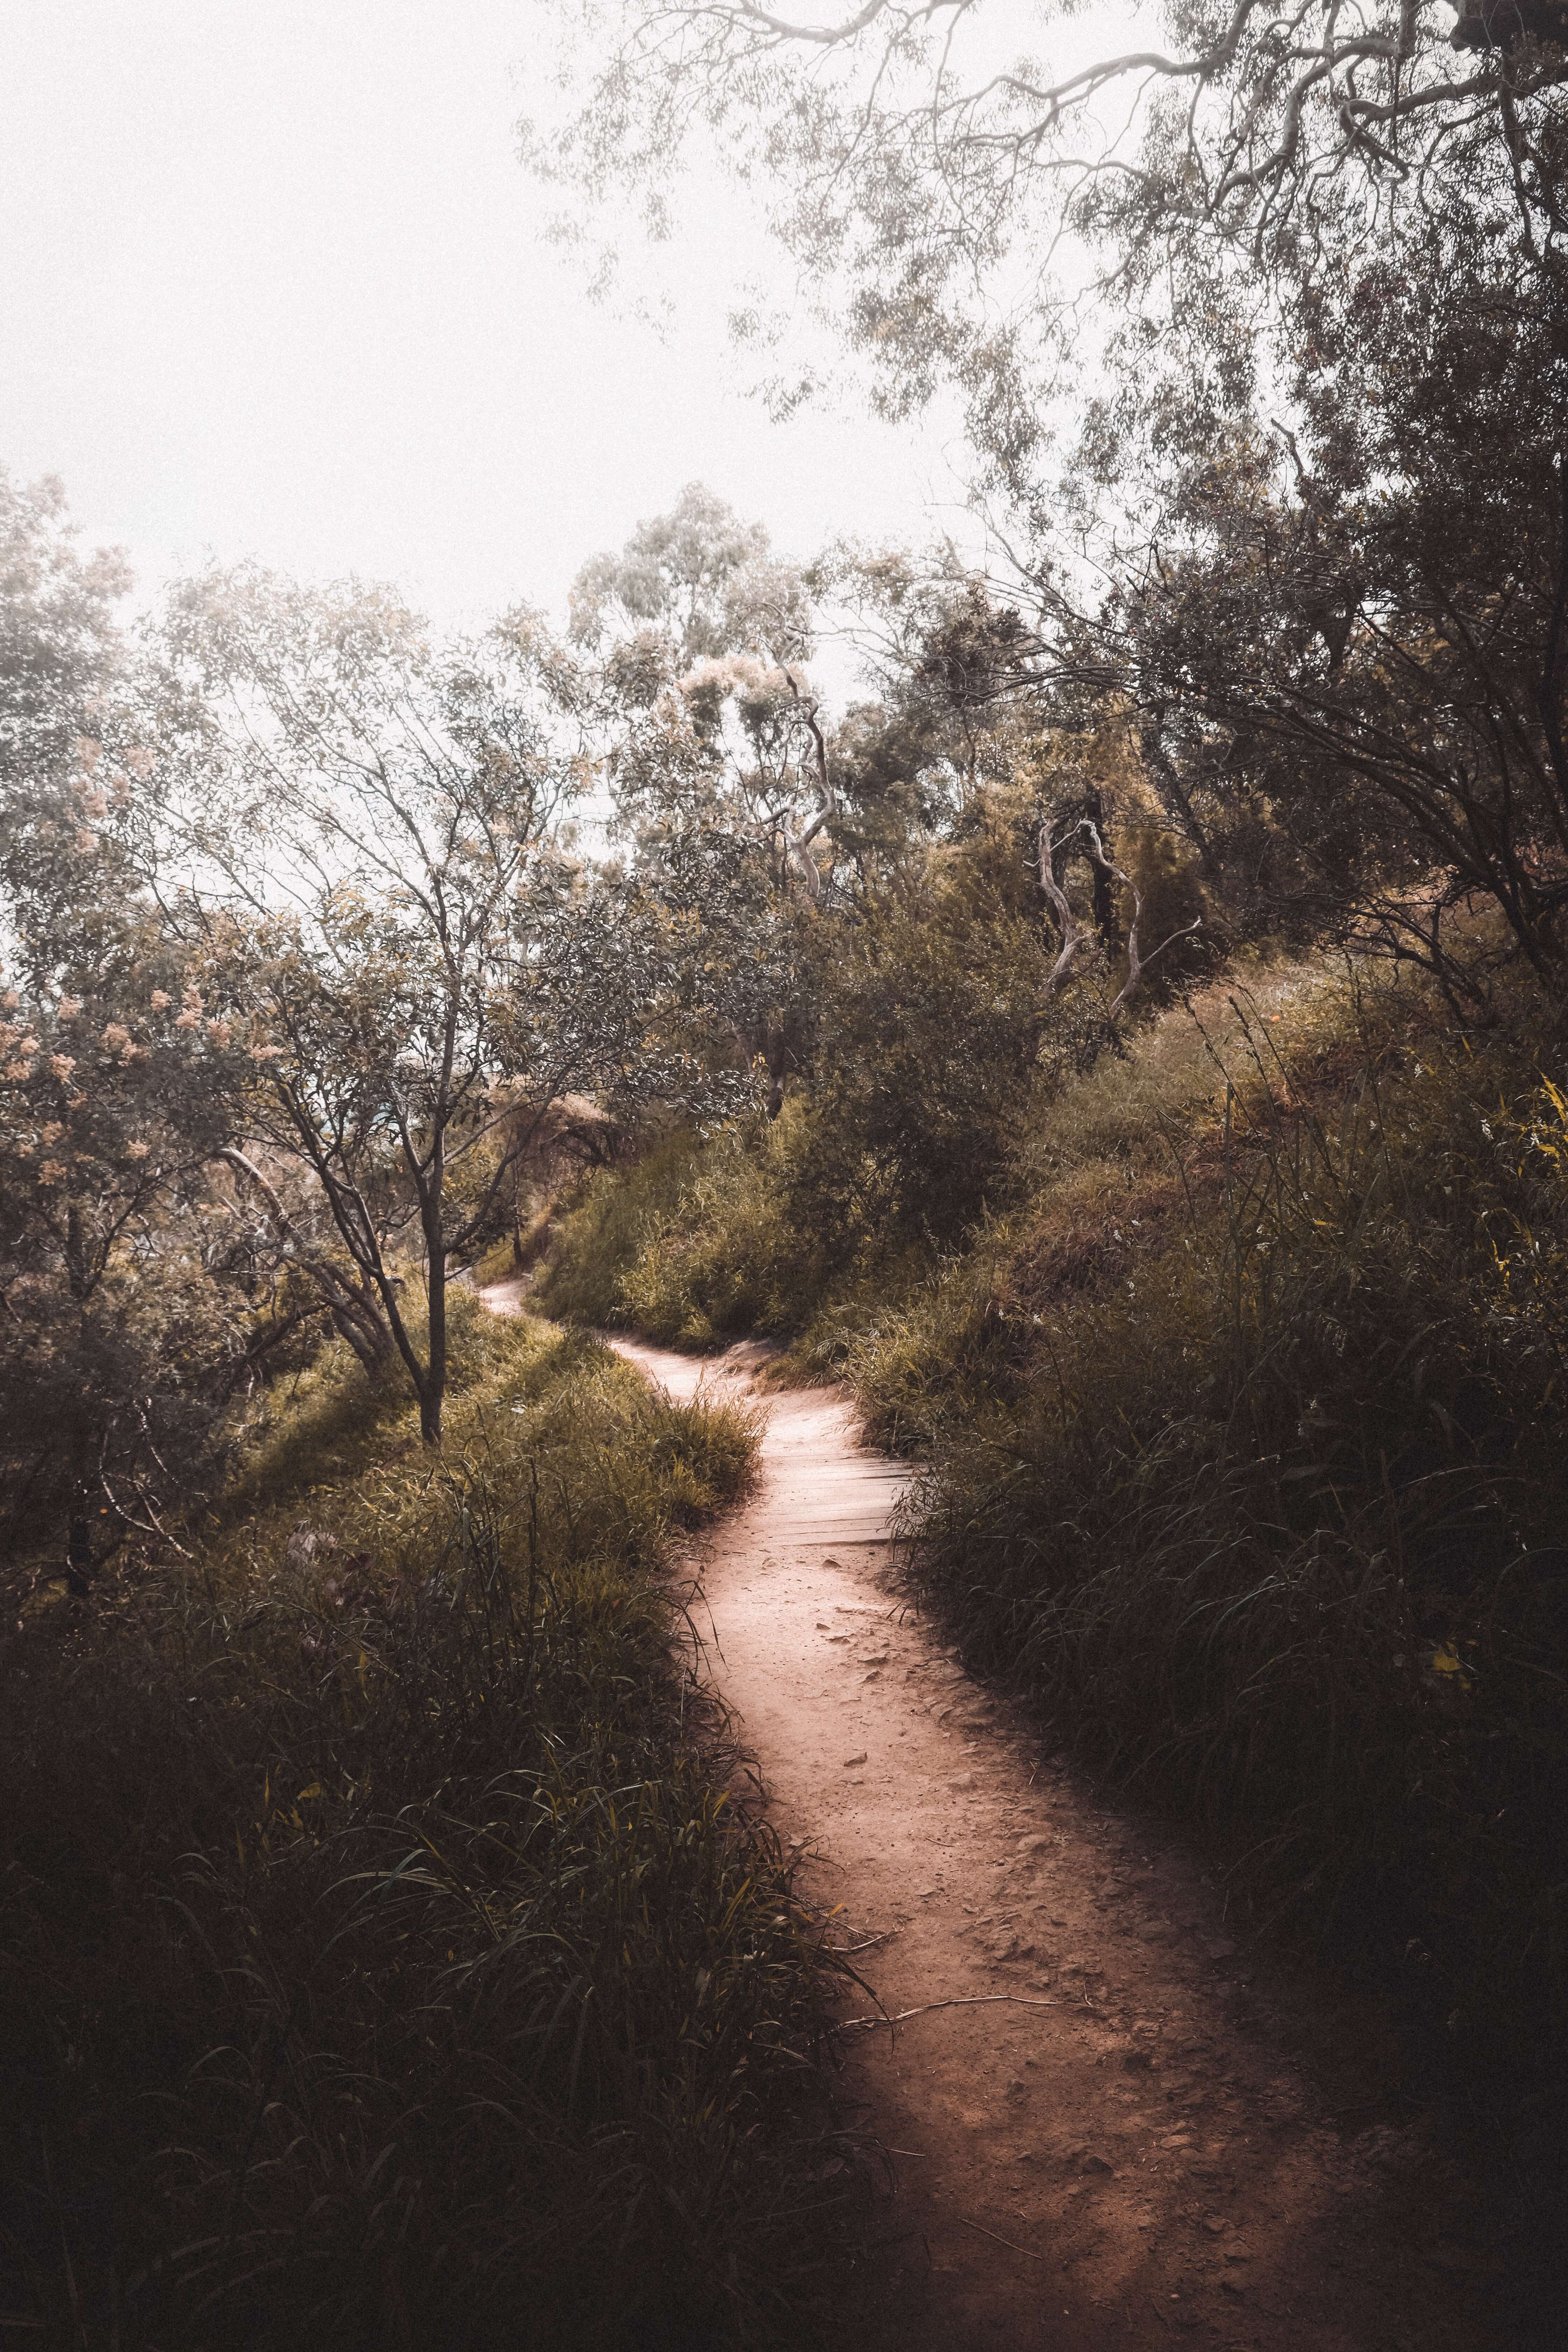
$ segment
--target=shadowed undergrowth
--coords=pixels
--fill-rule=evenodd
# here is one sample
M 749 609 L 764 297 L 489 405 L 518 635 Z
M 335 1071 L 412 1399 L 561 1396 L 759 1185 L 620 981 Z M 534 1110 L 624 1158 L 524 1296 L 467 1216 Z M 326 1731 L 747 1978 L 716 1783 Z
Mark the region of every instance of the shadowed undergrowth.
M 937 1606 L 972 1666 L 1026 1695 L 1048 1739 L 1169 1812 L 1200 1823 L 1231 1863 L 1236 1901 L 1257 1923 L 1291 1921 L 1392 1994 L 1420 2083 L 1486 2122 L 1504 2119 L 1522 2203 L 1541 2209 L 1568 2015 L 1568 1557 L 1562 1546 L 1562 1465 L 1568 1431 L 1568 1078 L 1552 1009 L 1521 996 L 1496 1029 L 1462 1037 L 1425 987 L 1317 965 L 1268 967 L 1167 1013 L 1038 1104 L 987 1218 L 967 1242 L 878 1285 L 853 1265 L 794 1318 L 796 1363 L 851 1379 L 874 1436 L 923 1462 L 907 1513 L 913 1587 Z M 721 1190 L 711 1152 L 706 1180 L 636 1226 L 633 1186 L 616 1213 L 631 1242 L 615 1276 L 624 1313 L 651 1292 L 669 1329 L 682 1254 L 713 1292 L 726 1255 L 744 1263 L 746 1185 Z
M 47 1597 L 5 1648 L 0 1731 L 0 1988 L 5 2305 L 64 2345 L 742 2345 L 801 2339 L 823 2299 L 847 2201 L 816 2072 L 818 1955 L 772 1835 L 736 1808 L 719 1727 L 693 1721 L 692 1655 L 663 1566 L 672 1536 L 742 1490 L 755 1441 L 742 1413 L 661 1403 L 598 1345 L 536 1324 L 468 1320 L 444 1455 L 425 1454 L 402 1405 L 375 1408 L 359 1375 L 329 1360 L 283 1401 L 240 1488 L 178 1573 L 160 1568 L 82 1608 Z
M 1317 1031 L 1290 1039 L 1243 1002 L 1241 1032 L 1214 1054 L 1213 1103 L 1195 1121 L 1128 1119 L 1118 1151 L 1106 1111 L 1144 1090 L 1131 1072 L 1107 1071 L 1037 1139 L 1033 1196 L 849 1347 L 848 1364 L 873 1428 L 925 1456 L 908 1509 L 912 1585 L 938 1608 L 973 1667 L 1027 1696 L 1047 1739 L 1161 1810 L 1200 1824 L 1228 1864 L 1237 1917 L 1292 1925 L 1379 1988 L 1402 2021 L 1414 2084 L 1480 2132 L 1507 2222 L 1535 2241 L 1562 2189 L 1561 2094 L 1568 2055 L 1568 1564 L 1562 1538 L 1562 1464 L 1568 1439 L 1568 1113 L 1554 1030 L 1534 1007 L 1488 1038 L 1453 1035 L 1416 991 L 1352 991 Z

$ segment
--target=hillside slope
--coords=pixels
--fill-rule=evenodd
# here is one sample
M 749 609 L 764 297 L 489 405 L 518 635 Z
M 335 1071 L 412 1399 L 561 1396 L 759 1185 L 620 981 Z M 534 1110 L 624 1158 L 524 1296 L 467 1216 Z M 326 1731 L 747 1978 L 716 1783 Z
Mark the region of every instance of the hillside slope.
M 1413 2090 L 1448 2105 L 1526 2217 L 1549 2210 L 1560 2183 L 1568 1870 L 1568 1578 L 1560 1534 L 1568 1326 L 1568 1070 L 1553 1013 L 1521 992 L 1490 1031 L 1462 1033 L 1420 982 L 1321 961 L 1259 967 L 1167 1012 L 1040 1106 L 984 1223 L 955 1253 L 834 1257 L 822 1231 L 791 1221 L 805 1128 L 677 1148 L 627 1176 L 597 1179 L 564 1222 L 556 1290 L 590 1276 L 601 1308 L 687 1344 L 761 1307 L 802 1369 L 847 1372 L 874 1433 L 923 1464 L 906 1517 L 913 1580 L 973 1666 L 1023 1701 L 1045 1742 L 1202 1833 L 1251 1922 L 1302 1936 L 1373 1985 L 1403 2020 Z

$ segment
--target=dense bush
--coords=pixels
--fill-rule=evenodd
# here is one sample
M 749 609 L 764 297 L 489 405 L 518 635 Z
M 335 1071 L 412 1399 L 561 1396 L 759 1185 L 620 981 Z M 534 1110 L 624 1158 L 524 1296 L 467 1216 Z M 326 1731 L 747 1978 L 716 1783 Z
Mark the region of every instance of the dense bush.
M 226 1509 L 181 1568 L 148 1570 L 79 1606 L 44 1592 L 0 1657 L 0 2061 L 9 2090 L 0 2133 L 1 2302 L 64 2341 L 97 2345 L 618 2345 L 798 2340 L 843 2194 L 822 2172 L 813 1949 L 772 1834 L 735 1811 L 717 1726 L 687 1726 L 696 1698 L 665 1563 L 669 1539 L 745 1484 L 753 1433 L 735 1411 L 668 1406 L 593 1341 L 464 1315 L 448 1443 L 438 1458 L 417 1444 L 411 1410 L 376 1404 L 359 1368 L 329 1361 L 298 1383 Z
M 977 805 L 957 842 L 930 853 L 904 891 L 864 901 L 835 926 L 823 960 L 815 1073 L 810 1086 L 788 1096 L 777 1118 L 667 1138 L 631 1170 L 595 1171 L 566 1207 L 539 1294 L 551 1311 L 595 1324 L 629 1323 L 655 1338 L 693 1348 L 751 1330 L 795 1340 L 821 1309 L 907 1287 L 934 1249 L 951 1247 L 1005 1192 L 1040 1098 L 1104 1039 L 1098 1000 L 1047 1004 L 1044 983 L 1056 949 L 1028 883 L 1026 826 L 1012 799 L 998 793 Z
M 791 1213 L 792 1180 L 806 1145 L 806 1106 L 796 1097 L 773 1124 L 721 1130 L 706 1141 L 684 1130 L 668 1139 L 630 1169 L 595 1171 L 567 1204 L 537 1295 L 547 1310 L 589 1325 L 630 1326 L 671 1345 L 700 1349 L 743 1332 L 795 1332 L 835 1270 L 834 1261 L 814 1234 L 799 1230 Z
M 1022 811 L 999 793 L 973 813 L 968 832 L 928 858 L 918 887 L 864 905 L 841 929 L 826 979 L 807 1139 L 791 1167 L 788 1206 L 795 1224 L 820 1235 L 824 1255 L 840 1273 L 908 1243 L 941 1246 L 957 1242 L 992 1200 L 1027 1124 L 1039 1058 L 1083 1048 L 1084 1005 L 1047 1004 L 1047 981 L 1058 943 L 1043 917 L 1029 873 L 1029 831 Z

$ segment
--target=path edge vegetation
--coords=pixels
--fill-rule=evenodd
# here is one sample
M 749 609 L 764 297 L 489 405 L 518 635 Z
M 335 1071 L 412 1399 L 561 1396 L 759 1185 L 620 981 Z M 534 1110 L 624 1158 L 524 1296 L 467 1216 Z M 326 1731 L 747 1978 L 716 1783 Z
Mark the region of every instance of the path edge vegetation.
M 184 1561 L 123 1574 L 86 1606 L 46 1584 L 1 1643 L 0 2056 L 9 2090 L 0 2137 L 0 2302 L 72 2344 L 772 2344 L 808 2340 L 842 2294 L 867 2183 L 824 2072 L 826 1932 L 794 1899 L 791 1862 L 749 1798 L 744 1766 L 704 1681 L 676 1562 L 688 1532 L 746 1490 L 757 1431 L 736 1404 L 672 1405 L 595 1340 L 530 1318 L 498 1321 L 462 1291 L 452 1297 L 452 1391 L 440 1457 L 420 1444 L 417 1399 L 370 1382 L 343 1341 L 278 1391 L 224 1503 L 181 1533 Z
M 956 1642 L 970 1670 L 1023 1699 L 1040 1738 L 1120 1798 L 1207 1843 L 1243 1933 L 1302 1945 L 1376 1994 L 1398 2026 L 1410 2108 L 1435 2113 L 1489 2173 L 1519 2246 L 1537 2263 L 1565 2176 L 1559 2105 L 1568 2069 L 1568 1870 L 1560 1831 L 1568 1782 L 1560 1461 L 1567 1434 L 1559 1290 L 1568 1234 L 1568 1119 L 1560 1020 L 1550 995 L 1521 982 L 1495 1026 L 1460 1031 L 1430 982 L 1373 961 L 1257 955 L 1170 1001 L 1115 1055 L 1037 1099 L 978 1222 L 960 1243 L 923 1248 L 845 1223 L 837 1260 L 802 1203 L 820 1113 L 798 1097 L 772 1127 L 670 1139 L 632 1168 L 591 1174 L 563 1203 L 540 1293 L 554 1307 L 694 1349 L 757 1330 L 784 1343 L 784 1376 L 848 1381 L 870 1441 L 917 1461 L 903 1519 L 907 1589 Z

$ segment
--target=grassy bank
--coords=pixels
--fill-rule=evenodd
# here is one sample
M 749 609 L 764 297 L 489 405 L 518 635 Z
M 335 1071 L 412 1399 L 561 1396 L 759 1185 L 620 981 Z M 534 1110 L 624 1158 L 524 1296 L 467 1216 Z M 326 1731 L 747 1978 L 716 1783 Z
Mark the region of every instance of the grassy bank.
M 1568 1559 L 1561 1538 L 1562 1463 L 1568 1442 L 1568 1146 L 1563 1045 L 1551 1009 L 1521 996 L 1498 1028 L 1461 1037 L 1428 992 L 1345 969 L 1276 965 L 1171 1012 L 1038 1103 L 989 1218 L 965 1246 L 871 1281 L 862 1262 L 794 1303 L 796 1360 L 847 1373 L 877 1435 L 924 1463 L 910 1517 L 914 1585 L 939 1608 L 973 1666 L 1027 1696 L 1047 1738 L 1139 1798 L 1203 1828 L 1227 1865 L 1238 1918 L 1294 1925 L 1391 1993 L 1426 2088 L 1509 2116 L 1517 2151 L 1551 2138 L 1568 1999 Z M 713 1151 L 638 1225 L 636 1183 L 592 1209 L 622 1312 L 653 1295 L 668 1330 L 685 1262 L 702 1301 L 744 1260 L 771 1144 L 740 1183 Z
M 699 1351 L 749 1334 L 793 1343 L 795 1367 L 803 1370 L 832 1352 L 831 1334 L 846 1324 L 857 1329 L 888 1295 L 901 1293 L 922 1278 L 929 1255 L 905 1234 L 889 1234 L 837 1186 L 827 1201 L 814 1180 L 821 1129 L 796 1097 L 776 1120 L 722 1129 L 704 1138 L 679 1130 L 629 1167 L 595 1171 L 565 1200 L 535 1295 L 546 1311 L 579 1324 L 634 1329 L 666 1345 Z
M 1091 1242 L 1070 1171 L 1055 1202 L 1013 1225 L 860 1349 L 855 1360 L 869 1411 L 883 1428 L 923 1442 L 928 1463 L 911 1514 L 916 1580 L 952 1623 L 974 1664 L 1027 1694 L 1050 1737 L 1110 1779 L 1205 1827 L 1230 1860 L 1240 1909 L 1258 1922 L 1292 1916 L 1394 1994 L 1426 2082 L 1489 2097 L 1506 2074 L 1520 2089 L 1562 2037 L 1568 1743 L 1568 1558 L 1561 1548 L 1563 1249 L 1568 1238 L 1562 1106 L 1521 1042 L 1394 1038 L 1365 1035 L 1352 1071 L 1292 1067 L 1262 1036 L 1213 1127 L 1175 1160 L 1130 1154 Z
M 400 1400 L 372 1401 L 357 1370 L 331 1355 L 279 1400 L 223 1511 L 179 1564 L 151 1569 L 79 1606 L 46 1594 L 0 1660 L 0 2068 L 9 2090 L 0 2139 L 1 2307 L 74 2346 L 720 2346 L 808 2336 L 843 2192 L 825 2173 L 813 1958 L 772 1836 L 737 1814 L 712 1725 L 699 1725 L 668 1559 L 672 1537 L 739 1492 L 750 1471 L 752 1433 L 734 1412 L 663 1405 L 597 1344 L 535 1322 L 491 1323 L 464 1305 L 447 1446 L 433 1462 Z
M 667 1345 L 699 1350 L 745 1333 L 791 1334 L 834 1270 L 816 1262 L 788 1215 L 788 1192 L 802 1148 L 798 1110 L 792 1107 L 777 1123 L 722 1130 L 706 1140 L 684 1129 L 668 1137 L 630 1167 L 595 1171 L 581 1182 L 563 1208 L 554 1248 L 542 1273 L 536 1295 L 545 1310 L 578 1323 L 637 1330 Z

